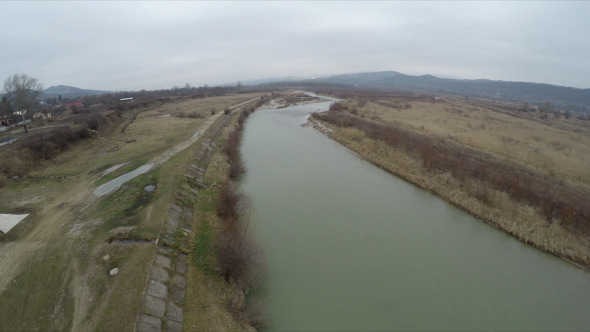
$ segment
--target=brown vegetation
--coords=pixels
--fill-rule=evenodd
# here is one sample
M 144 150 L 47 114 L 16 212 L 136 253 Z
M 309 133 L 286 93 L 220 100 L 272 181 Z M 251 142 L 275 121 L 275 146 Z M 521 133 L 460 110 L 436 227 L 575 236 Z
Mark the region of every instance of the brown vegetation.
M 101 113 L 92 113 L 79 116 L 72 118 L 74 126 L 64 125 L 58 127 L 54 127 L 36 132 L 26 136 L 21 143 L 21 147 L 30 150 L 32 160 L 46 159 L 50 159 L 65 149 L 70 145 L 82 139 L 89 138 L 92 136 L 92 132 L 100 129 L 107 120 L 105 116 Z
M 242 132 L 246 118 L 268 100 L 266 98 L 262 98 L 251 106 L 243 108 L 238 117 L 237 123 L 233 131 L 229 135 L 227 143 L 225 146 L 223 151 L 227 154 L 230 167 L 230 178 L 235 179 L 244 172 L 244 167 L 241 158 L 239 150 L 241 142 Z
M 237 192 L 237 190 L 231 183 L 227 183 L 220 188 L 217 210 L 218 215 L 221 221 L 220 229 L 218 230 L 217 249 L 217 256 L 220 273 L 227 282 L 231 282 L 237 285 L 240 289 L 246 293 L 254 287 L 260 279 L 262 270 L 261 258 L 262 250 L 249 235 L 248 230 L 248 221 L 247 207 L 248 203 L 243 195 Z
M 226 281 L 235 285 L 246 295 L 258 286 L 264 275 L 263 251 L 250 235 L 248 231 L 249 219 L 248 209 L 249 203 L 244 195 L 238 192 L 232 182 L 227 182 L 220 187 L 218 194 L 218 200 L 216 209 L 220 224 L 217 232 L 216 253 L 219 271 Z M 244 107 L 238 117 L 235 128 L 229 133 L 227 142 L 223 150 L 228 159 L 230 179 L 235 179 L 244 172 L 244 169 L 239 150 L 241 142 L 242 132 L 246 118 L 259 107 L 267 101 L 262 97 L 259 101 L 248 107 Z M 260 318 L 260 310 L 256 308 L 258 301 L 247 301 L 246 310 L 249 314 L 251 324 L 260 327 L 264 326 L 264 320 Z

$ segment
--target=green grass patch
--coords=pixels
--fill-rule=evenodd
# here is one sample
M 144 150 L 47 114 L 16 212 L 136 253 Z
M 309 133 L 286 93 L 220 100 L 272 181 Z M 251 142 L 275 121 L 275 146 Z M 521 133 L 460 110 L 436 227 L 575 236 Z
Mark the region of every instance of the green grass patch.
M 155 169 L 148 173 L 139 176 L 122 185 L 119 189 L 109 195 L 100 202 L 94 217 L 100 217 L 104 218 L 105 222 L 100 228 L 104 233 L 114 228 L 122 226 L 131 226 L 139 224 L 141 219 L 137 214 L 137 212 L 155 198 L 159 197 L 157 187 L 159 175 L 159 170 Z M 156 186 L 156 190 L 150 193 L 143 189 L 148 185 L 152 185 Z
M 201 217 L 198 219 L 200 220 L 191 250 L 191 258 L 194 265 L 200 270 L 207 275 L 214 275 L 216 272 L 212 262 L 214 260 L 215 250 L 215 232 L 209 221 L 209 217 L 215 214 L 217 190 L 211 189 L 204 189 L 199 192 L 197 203 L 197 212 Z
M 148 275 L 155 249 L 154 245 L 138 245 L 134 246 L 126 245 L 115 245 L 110 247 L 108 253 L 112 256 L 109 261 L 105 262 L 100 258 L 98 264 L 104 266 L 100 275 L 96 280 L 97 286 L 102 289 L 101 302 L 106 302 L 106 307 L 100 316 L 94 329 L 96 331 L 134 331 L 135 320 L 139 313 L 142 303 L 141 298 L 145 285 L 144 277 Z M 108 276 L 108 271 L 117 266 L 120 270 L 118 275 L 114 277 Z
M 217 190 L 207 188 L 200 191 L 199 194 L 199 211 L 206 213 L 211 213 L 211 212 L 215 213 L 217 204 L 217 197 L 218 193 Z
M 12 281 L 0 298 L 0 331 L 40 331 L 69 330 L 71 327 L 74 309 L 74 302 L 68 287 L 70 280 L 68 269 L 69 260 L 64 257 L 56 249 L 44 250 L 24 265 L 23 272 Z
M 177 203 L 180 203 L 181 206 L 186 207 L 192 207 L 194 203 L 189 197 L 183 197 L 179 199 L 177 199 Z
M 213 236 L 213 231 L 211 227 L 208 222 L 203 221 L 199 226 L 198 232 L 195 237 L 195 242 L 192 247 L 191 252 L 192 262 L 198 269 L 202 271 L 207 275 L 212 275 L 216 273 L 211 263 L 211 261 L 214 249 Z

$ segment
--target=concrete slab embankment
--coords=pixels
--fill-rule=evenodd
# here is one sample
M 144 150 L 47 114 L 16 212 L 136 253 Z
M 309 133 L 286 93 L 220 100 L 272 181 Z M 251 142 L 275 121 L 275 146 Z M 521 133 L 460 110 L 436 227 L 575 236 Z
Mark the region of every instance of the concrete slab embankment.
M 193 160 L 185 172 L 185 181 L 179 185 L 172 201 L 168 207 L 157 243 L 158 247 L 146 285 L 144 292 L 142 309 L 136 323 L 136 332 L 182 331 L 186 282 L 186 276 L 188 272 L 188 255 L 193 222 L 193 207 L 197 199 L 198 190 L 205 186 L 204 179 L 204 173 L 210 162 L 217 145 L 217 141 L 223 129 L 230 121 L 231 115 L 222 115 L 223 117 L 205 136 Z

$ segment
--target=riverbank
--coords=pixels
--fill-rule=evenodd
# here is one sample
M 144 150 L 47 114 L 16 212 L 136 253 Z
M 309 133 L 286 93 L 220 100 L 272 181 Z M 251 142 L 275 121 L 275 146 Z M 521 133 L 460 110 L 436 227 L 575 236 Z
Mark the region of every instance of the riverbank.
M 576 232 L 574 227 L 563 226 L 563 221 L 553 216 L 548 219 L 542 208 L 516 199 L 505 190 L 495 188 L 480 179 L 464 176 L 458 176 L 459 172 L 436 166 L 437 161 L 431 159 L 427 164 L 406 147 L 393 146 L 371 136 L 364 131 L 354 126 L 337 125 L 319 116 L 312 116 L 310 120 L 315 128 L 379 167 L 438 196 L 490 224 L 516 237 L 521 241 L 585 267 L 590 267 L 590 247 L 587 239 L 582 231 Z M 386 122 L 388 127 L 402 127 L 402 121 L 384 121 L 376 115 L 374 105 L 358 106 L 358 103 L 349 101 L 347 105 L 346 116 L 362 119 L 373 117 L 373 123 Z M 481 156 L 485 151 L 480 151 L 477 157 L 490 162 L 498 162 L 493 156 Z M 453 143 L 442 143 L 439 139 L 439 150 Z M 502 162 L 521 171 L 515 163 Z M 401 106 L 408 109 L 412 107 L 409 102 Z M 396 113 L 389 113 L 390 118 L 395 118 Z M 410 133 L 423 134 L 419 132 L 408 130 Z
M 257 327 L 263 327 L 262 312 L 250 295 L 260 279 L 262 253 L 248 232 L 249 216 L 247 212 L 247 198 L 238 192 L 234 183 L 244 170 L 240 157 L 240 142 L 244 123 L 247 117 L 259 107 L 268 101 L 268 98 L 262 98 L 237 110 L 231 117 L 231 121 L 219 135 L 219 144 L 210 151 L 211 166 L 200 172 L 195 182 L 199 187 L 195 209 L 196 217 L 193 227 L 196 231 L 193 238 L 189 258 L 190 262 L 185 314 L 184 329 L 203 331 L 230 330 L 255 331 Z

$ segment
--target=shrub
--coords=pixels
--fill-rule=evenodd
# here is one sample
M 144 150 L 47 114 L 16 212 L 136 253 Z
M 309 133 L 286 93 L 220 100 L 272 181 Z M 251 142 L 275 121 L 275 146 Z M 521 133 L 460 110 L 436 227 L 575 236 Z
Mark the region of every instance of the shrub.
M 238 120 L 236 126 L 233 131 L 229 134 L 227 142 L 223 150 L 228 157 L 228 162 L 230 165 L 230 170 L 229 174 L 232 179 L 239 177 L 239 175 L 243 173 L 244 169 L 239 150 L 239 147 L 241 143 L 241 137 L 243 128 L 246 118 L 266 101 L 262 99 L 257 101 L 254 105 L 248 108 L 244 108 L 239 115 Z
M 263 272 L 262 255 L 262 251 L 258 245 L 248 234 L 248 224 L 249 216 L 246 212 L 249 205 L 244 195 L 238 192 L 233 185 L 226 183 L 220 189 L 218 196 L 217 214 L 220 218 L 220 228 L 217 235 L 217 248 L 216 253 L 220 273 L 226 281 L 235 283 L 241 290 L 246 292 L 256 286 L 257 281 L 259 281 Z
M 337 112 L 341 112 L 342 111 L 347 110 L 347 106 L 342 102 L 337 102 L 330 105 L 329 111 Z
M 217 234 L 217 258 L 220 273 L 228 282 L 232 282 L 246 293 L 260 281 L 264 270 L 263 266 L 262 251 L 248 234 L 248 216 L 246 212 L 249 205 L 245 197 L 229 182 L 220 187 L 218 195 L 217 214 L 220 218 L 220 228 Z M 228 140 L 223 150 L 227 154 L 230 167 L 230 178 L 236 178 L 244 171 L 239 151 L 243 126 L 246 118 L 258 107 L 266 101 L 262 99 L 251 107 L 244 108 L 240 114 L 235 129 L 228 135 Z M 229 114 L 229 108 L 223 112 Z
M 226 281 L 235 283 L 242 291 L 247 291 L 255 287 L 260 278 L 262 271 L 262 266 L 261 261 L 262 251 L 247 233 L 247 227 L 239 223 L 233 223 L 225 226 L 218 234 L 217 249 L 217 255 L 220 273 Z
M 102 125 L 106 122 L 106 117 L 101 113 L 94 113 L 89 115 L 86 121 L 87 127 L 92 130 L 96 130 L 100 129 Z
M 75 128 L 71 140 L 74 141 L 80 139 L 88 138 L 91 137 L 91 133 L 88 127 L 82 126 L 78 126 L 80 127 Z
M 28 136 L 23 142 L 21 146 L 32 152 L 33 156 L 39 159 L 49 159 L 55 156 L 56 154 L 65 149 L 71 144 L 79 140 L 91 137 L 91 131 L 84 125 L 78 125 L 73 129 L 67 126 L 55 127 L 43 132 Z
M 217 215 L 224 220 L 233 222 L 238 220 L 240 215 L 240 211 L 238 211 L 238 203 L 243 199 L 242 195 L 238 193 L 234 186 L 229 183 L 227 183 L 220 187 L 218 196 Z
M 187 114 L 183 113 L 176 113 L 175 116 L 181 118 L 192 118 L 194 119 L 203 118 L 205 117 L 201 114 L 195 111 L 192 112 Z

